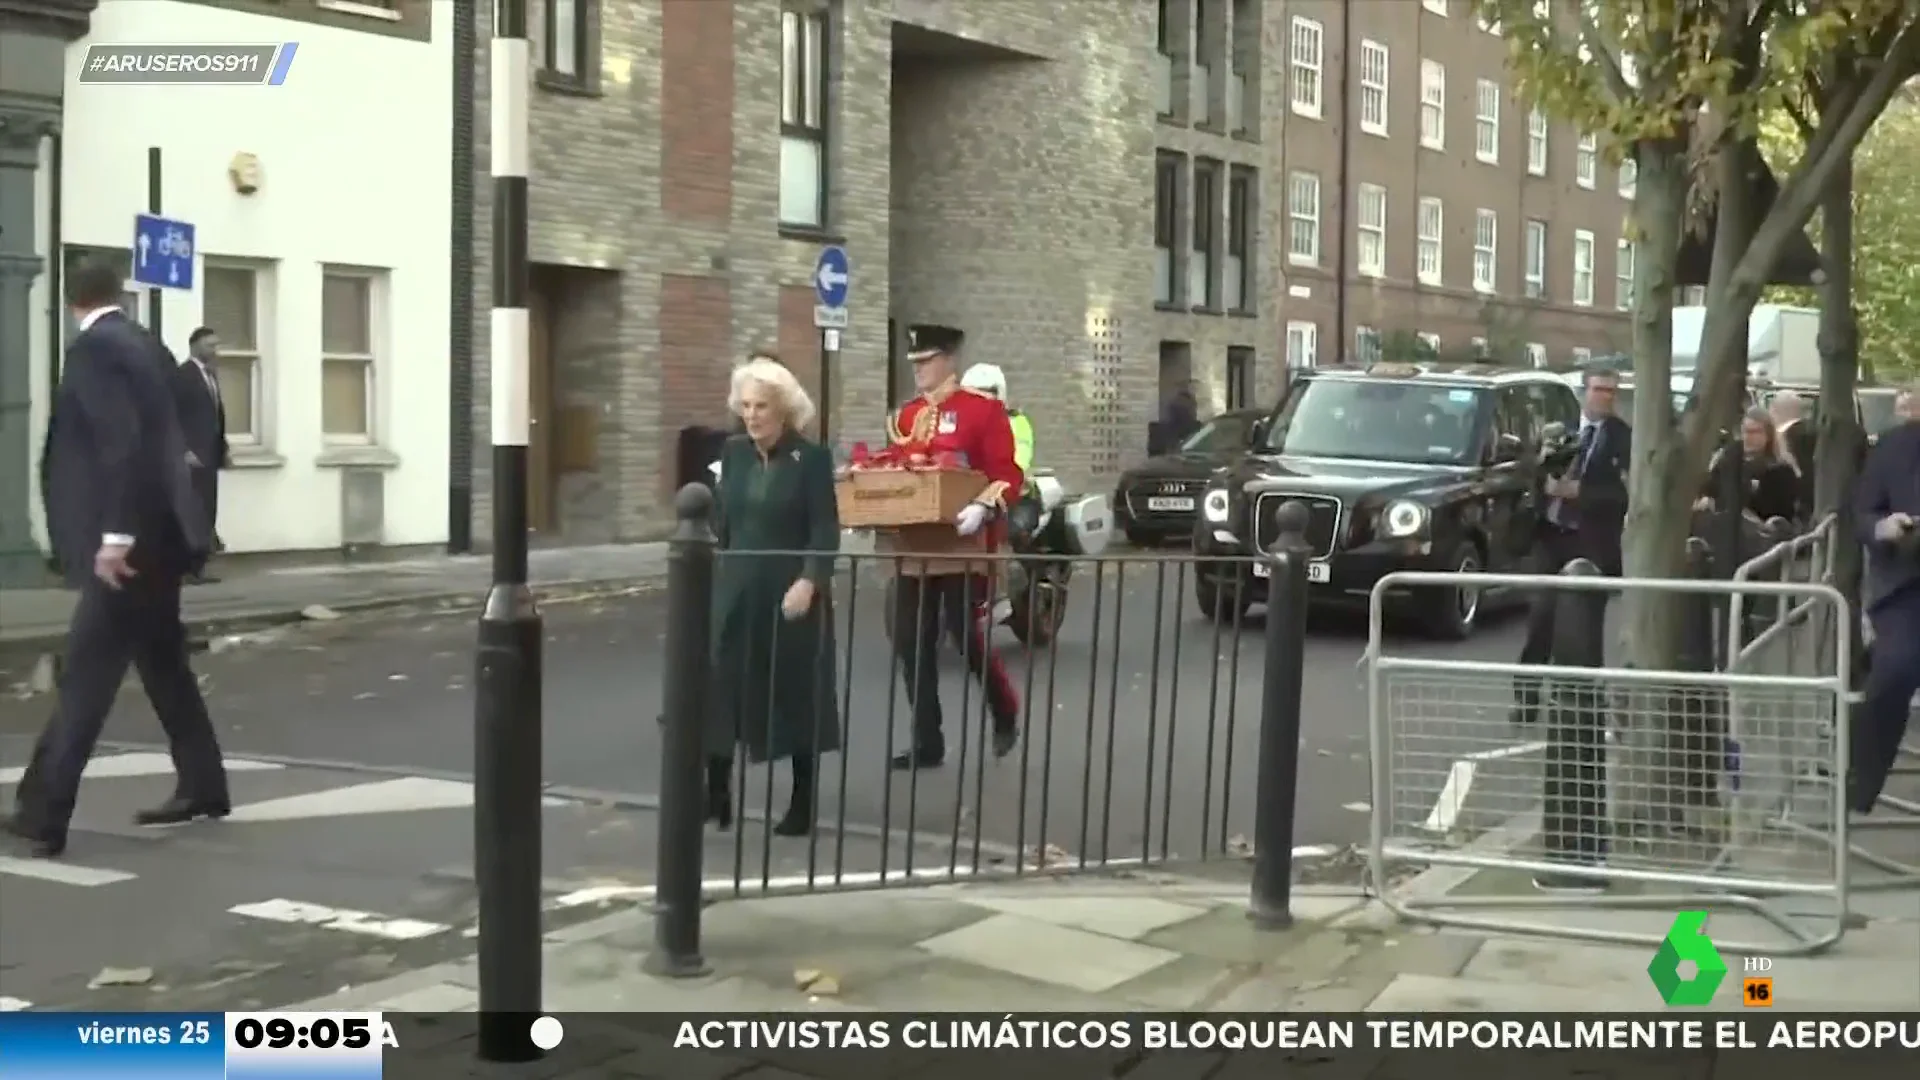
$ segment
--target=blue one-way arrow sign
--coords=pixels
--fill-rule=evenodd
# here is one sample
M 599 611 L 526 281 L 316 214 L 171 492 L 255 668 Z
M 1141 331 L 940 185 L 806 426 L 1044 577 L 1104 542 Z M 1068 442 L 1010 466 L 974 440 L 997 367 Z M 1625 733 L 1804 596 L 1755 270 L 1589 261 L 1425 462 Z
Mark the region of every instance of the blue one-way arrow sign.
M 845 249 L 838 246 L 829 246 L 822 249 L 817 260 L 813 278 L 819 306 L 830 308 L 842 308 L 846 306 L 850 289 L 850 260 Z
M 132 276 L 136 283 L 150 287 L 193 290 L 195 277 L 195 227 L 189 223 L 149 214 L 138 214 L 135 220 Z

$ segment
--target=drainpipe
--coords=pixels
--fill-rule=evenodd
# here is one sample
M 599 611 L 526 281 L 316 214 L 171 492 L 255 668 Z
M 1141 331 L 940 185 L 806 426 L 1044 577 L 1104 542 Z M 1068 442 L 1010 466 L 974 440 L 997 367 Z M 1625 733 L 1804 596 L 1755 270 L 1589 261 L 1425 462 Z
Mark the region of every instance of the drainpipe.
M 451 168 L 450 316 L 449 335 L 449 448 L 447 547 L 450 554 L 471 553 L 473 541 L 473 426 L 475 287 L 475 106 L 477 51 L 477 12 L 474 4 L 454 4 Z
M 1350 335 L 1348 325 L 1349 249 L 1352 242 L 1348 211 L 1354 200 L 1349 181 L 1351 148 L 1350 128 L 1352 117 L 1351 97 L 1355 65 L 1352 0 L 1342 0 L 1341 10 L 1342 58 L 1340 83 L 1337 96 L 1339 144 L 1336 170 L 1339 195 L 1338 234 L 1336 246 L 1335 319 L 1335 364 L 1347 363 Z

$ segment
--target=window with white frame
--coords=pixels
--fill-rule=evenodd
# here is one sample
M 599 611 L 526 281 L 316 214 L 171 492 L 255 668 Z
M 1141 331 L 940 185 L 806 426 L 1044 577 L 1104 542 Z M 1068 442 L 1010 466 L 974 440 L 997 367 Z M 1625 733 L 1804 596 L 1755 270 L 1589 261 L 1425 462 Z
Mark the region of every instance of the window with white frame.
M 1529 364 L 1536 368 L 1544 368 L 1547 364 L 1547 351 L 1544 344 L 1531 342 L 1526 344 L 1526 352 Z
M 1593 134 L 1584 134 L 1579 140 L 1576 153 L 1576 182 L 1581 188 L 1592 189 L 1596 187 L 1598 158 L 1597 149 L 1597 137 Z
M 1318 328 L 1316 323 L 1296 320 L 1286 323 L 1286 341 L 1287 363 L 1290 368 L 1311 368 L 1317 364 L 1317 344 Z
M 1436 61 L 1422 59 L 1421 66 L 1420 144 L 1431 149 L 1443 150 L 1445 146 L 1446 113 L 1445 109 L 1446 73 L 1444 65 Z
M 1528 120 L 1528 137 L 1527 170 L 1530 175 L 1545 176 L 1548 170 L 1549 138 L 1549 120 L 1544 111 L 1536 107 L 1530 110 Z
M 1387 194 L 1383 186 L 1361 183 L 1357 192 L 1357 273 L 1362 276 L 1384 277 L 1386 257 Z
M 1295 16 L 1291 24 L 1290 59 L 1290 95 L 1292 112 L 1318 120 L 1322 115 L 1322 103 L 1324 44 L 1324 32 L 1321 24 L 1313 20 Z
M 1497 82 L 1481 78 L 1476 86 L 1475 141 L 1475 156 L 1479 161 L 1496 165 L 1499 157 L 1499 129 L 1501 89 Z
M 1420 197 L 1417 208 L 1417 279 L 1424 284 L 1441 286 L 1443 277 L 1443 241 L 1444 213 L 1442 199 L 1435 197 Z
M 1444 17 L 1448 14 L 1448 0 L 1422 0 L 1422 6 L 1428 11 Z
M 1484 9 L 1476 13 L 1476 23 L 1481 30 L 1487 33 L 1497 35 L 1501 33 L 1501 24 L 1497 16 L 1490 15 Z
M 826 66 L 826 9 L 790 10 L 782 12 L 782 87 L 779 165 L 779 219 L 782 224 L 813 228 L 825 227 L 827 212 L 826 97 L 828 84 Z
M 209 257 L 202 269 L 202 324 L 215 332 L 218 342 L 215 372 L 225 415 L 227 438 L 232 445 L 262 446 L 267 440 L 264 419 L 265 363 L 264 342 L 271 340 L 269 303 L 272 295 L 271 269 L 261 264 L 218 261 Z
M 1631 156 L 1627 156 L 1622 162 L 1619 168 L 1617 186 L 1618 193 L 1621 197 L 1631 199 L 1635 197 L 1637 190 L 1637 160 Z
M 1592 350 L 1584 347 L 1574 347 L 1571 352 L 1573 364 L 1577 367 L 1582 367 L 1590 363 L 1592 359 Z
M 1497 215 L 1493 210 L 1481 208 L 1476 210 L 1474 231 L 1473 268 L 1473 289 L 1483 293 L 1492 293 L 1496 287 L 1497 243 L 1498 235 Z
M 1358 326 L 1355 332 L 1355 356 L 1358 363 L 1369 364 L 1379 363 L 1383 357 L 1383 340 L 1378 330 L 1369 326 Z
M 1288 262 L 1303 265 L 1318 265 L 1320 260 L 1321 204 L 1320 179 L 1315 173 L 1293 172 L 1289 179 L 1288 202 Z
M 1545 297 L 1546 281 L 1548 225 L 1544 221 L 1528 219 L 1524 227 L 1524 270 L 1523 274 L 1524 296 L 1529 299 L 1539 299 Z
M 378 320 L 383 271 L 326 267 L 322 274 L 321 381 L 321 428 L 324 441 L 367 444 L 376 441 L 376 388 L 378 343 L 381 335 Z
M 1574 235 L 1573 302 L 1581 306 L 1591 306 L 1594 300 L 1595 248 L 1594 234 L 1586 230 L 1576 230 Z
M 1441 347 L 1441 339 L 1439 334 L 1428 332 L 1419 332 L 1416 336 L 1420 343 L 1430 355 L 1437 355 Z
M 1388 47 L 1370 40 L 1362 40 L 1360 50 L 1360 129 L 1365 133 L 1385 137 L 1388 133 L 1388 100 L 1390 63 Z
M 1616 309 L 1622 311 L 1630 310 L 1633 302 L 1633 290 L 1637 259 L 1637 246 L 1632 242 L 1621 238 L 1617 241 L 1616 260 Z

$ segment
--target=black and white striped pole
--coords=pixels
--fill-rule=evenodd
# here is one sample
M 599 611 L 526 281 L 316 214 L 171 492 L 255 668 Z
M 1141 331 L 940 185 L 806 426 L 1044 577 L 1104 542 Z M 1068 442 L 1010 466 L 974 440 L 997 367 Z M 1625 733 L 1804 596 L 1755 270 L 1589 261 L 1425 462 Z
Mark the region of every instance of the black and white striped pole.
M 525 1062 L 542 1056 L 530 1033 L 542 1007 L 541 892 L 542 623 L 528 581 L 527 459 L 530 427 L 529 374 L 530 363 L 528 217 L 530 51 L 526 0 L 496 0 L 491 48 L 492 297 L 490 359 L 493 522 L 492 582 L 479 626 L 475 718 L 475 876 L 479 907 L 478 966 L 478 1056 L 485 1062 Z

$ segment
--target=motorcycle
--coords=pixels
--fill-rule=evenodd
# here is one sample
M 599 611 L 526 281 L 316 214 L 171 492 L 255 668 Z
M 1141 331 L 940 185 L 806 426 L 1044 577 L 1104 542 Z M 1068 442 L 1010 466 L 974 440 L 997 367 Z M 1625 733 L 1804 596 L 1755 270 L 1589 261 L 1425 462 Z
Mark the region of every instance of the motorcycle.
M 999 603 L 998 622 L 1009 627 L 1021 644 L 1036 648 L 1050 643 L 1063 621 L 1075 558 L 1100 556 L 1110 544 L 1114 522 L 1109 502 L 1104 495 L 1068 495 L 1059 479 L 1049 469 L 1036 470 L 1028 490 L 1010 514 L 1008 535 L 1011 554 L 1007 598 Z

